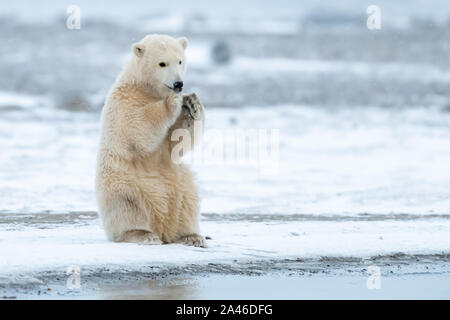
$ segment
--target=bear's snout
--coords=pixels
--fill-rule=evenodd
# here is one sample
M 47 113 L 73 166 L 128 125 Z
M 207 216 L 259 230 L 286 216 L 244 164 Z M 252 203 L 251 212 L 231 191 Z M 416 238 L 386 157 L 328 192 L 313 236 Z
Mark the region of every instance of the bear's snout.
M 181 92 L 183 87 L 183 81 L 177 81 L 173 83 L 173 85 L 174 91 L 179 92 Z

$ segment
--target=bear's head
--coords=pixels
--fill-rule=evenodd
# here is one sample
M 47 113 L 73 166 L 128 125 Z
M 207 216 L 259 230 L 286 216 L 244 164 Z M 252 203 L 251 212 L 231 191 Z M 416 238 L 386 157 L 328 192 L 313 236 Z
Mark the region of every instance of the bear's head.
M 187 39 L 184 37 L 176 39 L 165 35 L 149 35 L 133 45 L 133 56 L 130 62 L 131 66 L 127 69 L 128 73 L 127 77 L 132 77 L 135 82 L 141 84 L 149 86 L 155 94 L 162 98 L 167 97 L 171 91 L 181 92 L 183 85 L 183 78 L 186 66 L 185 56 L 184 52 L 188 43 Z

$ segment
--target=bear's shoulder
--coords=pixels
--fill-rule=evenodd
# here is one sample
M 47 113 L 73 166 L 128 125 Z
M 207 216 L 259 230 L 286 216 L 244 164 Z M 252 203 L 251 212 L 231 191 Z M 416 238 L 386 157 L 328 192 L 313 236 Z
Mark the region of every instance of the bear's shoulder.
M 150 95 L 143 90 L 133 85 L 126 84 L 115 87 L 111 94 L 110 98 L 115 105 L 120 105 L 124 104 L 129 106 L 138 105 L 142 105 L 147 104 L 154 101 L 151 95 Z

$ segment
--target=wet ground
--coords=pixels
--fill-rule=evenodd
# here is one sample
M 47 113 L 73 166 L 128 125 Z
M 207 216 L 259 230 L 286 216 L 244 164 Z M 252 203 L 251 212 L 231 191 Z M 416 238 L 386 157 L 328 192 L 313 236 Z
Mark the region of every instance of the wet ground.
M 106 299 L 216 299 L 220 300 L 235 299 L 275 299 L 363 299 L 450 299 L 450 278 L 448 274 L 427 274 L 394 275 L 381 278 L 379 289 L 368 289 L 367 284 L 368 276 L 360 275 L 324 275 L 300 276 L 280 274 L 253 277 L 247 276 L 209 276 L 197 278 L 183 279 L 176 278 L 170 280 L 156 281 L 150 280 L 140 284 L 122 287 L 108 286 L 100 289 L 94 297 Z
M 81 274 L 79 286 L 70 278 L 71 274 L 42 272 L 31 278 L 18 278 L 2 286 L 2 299 L 450 299 L 450 279 L 449 268 L 450 260 L 448 255 L 406 255 L 398 254 L 363 259 L 352 257 L 323 257 L 319 259 L 276 260 L 256 261 L 249 263 L 236 262 L 231 265 L 210 263 L 203 266 L 194 265 L 183 267 L 156 267 L 142 268 L 140 272 L 123 269 L 112 272 L 107 269 Z

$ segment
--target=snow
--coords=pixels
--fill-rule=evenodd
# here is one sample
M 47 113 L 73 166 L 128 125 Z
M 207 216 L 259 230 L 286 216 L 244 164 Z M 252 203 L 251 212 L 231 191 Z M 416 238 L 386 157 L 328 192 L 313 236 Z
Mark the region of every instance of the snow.
M 450 222 L 448 215 L 450 196 L 448 188 L 450 155 L 450 114 L 431 109 L 387 110 L 376 108 L 360 108 L 332 110 L 287 105 L 274 108 L 214 109 L 207 110 L 206 141 L 209 130 L 257 128 L 277 128 L 280 132 L 279 163 L 277 172 L 262 174 L 258 163 L 238 164 L 225 161 L 221 164 L 211 164 L 194 161 L 193 166 L 197 173 L 202 196 L 202 213 L 220 214 L 219 220 L 204 218 L 201 225 L 204 234 L 212 236 L 208 249 L 191 248 L 180 245 L 142 246 L 107 242 L 97 219 L 80 224 L 55 223 L 48 225 L 12 223 L 0 224 L 0 274 L 6 274 L 65 268 L 71 264 L 93 268 L 126 266 L 133 270 L 143 266 L 217 262 L 232 263 L 233 259 L 250 260 L 329 256 L 358 257 L 401 252 L 411 254 L 448 252 L 450 248 Z M 39 212 L 48 214 L 96 211 L 94 191 L 95 158 L 99 132 L 98 116 L 93 114 L 35 110 L 35 114 L 17 121 L 13 113 L 0 119 L 0 145 L 7 150 L 0 158 L 0 179 L 2 211 L 0 218 L 27 213 L 32 217 Z M 256 217 L 269 214 L 279 217 L 273 221 L 251 221 Z M 375 217 L 375 222 L 361 219 L 367 213 Z M 297 220 L 297 214 L 308 214 L 310 218 Z M 234 214 L 242 216 L 239 221 L 227 218 Z M 334 218 L 323 221 L 312 217 L 323 218 L 330 215 Z M 37 116 L 46 121 L 34 121 Z
M 450 6 L 442 0 L 432 3 L 414 0 L 406 6 L 383 0 L 378 3 L 382 10 L 382 28 L 377 34 L 365 28 L 365 10 L 369 4 L 354 0 L 320 6 L 314 1 L 285 0 L 268 2 L 232 0 L 223 5 L 204 0 L 151 3 L 135 0 L 125 2 L 79 1 L 83 28 L 73 32 L 64 28 L 67 6 L 73 2 L 41 1 L 39 6 L 30 7 L 25 1 L 18 0 L 1 9 L 0 32 L 5 39 L 0 64 L 0 190 L 0 278 L 78 265 L 88 269 L 110 268 L 138 270 L 142 266 L 180 265 L 267 259 L 322 257 L 363 257 L 396 253 L 423 254 L 448 253 L 450 249 L 450 169 L 450 115 L 448 103 L 450 75 L 444 37 Z M 189 36 L 187 90 L 197 92 L 207 109 L 204 142 L 191 158 L 200 189 L 203 233 L 212 237 L 207 250 L 178 245 L 142 246 L 107 242 L 95 215 L 97 208 L 94 191 L 95 162 L 99 136 L 99 109 L 133 42 L 150 31 Z M 234 145 L 227 145 L 243 134 L 259 133 L 261 129 L 279 136 L 276 155 L 262 161 L 260 155 L 252 160 L 227 156 Z M 219 40 L 230 49 L 231 59 L 228 64 L 215 65 L 210 51 Z M 55 221 L 46 224 L 39 220 L 44 214 Z M 78 214 L 86 215 L 86 219 L 71 221 Z
M 193 161 L 203 196 L 202 211 L 217 213 L 305 213 L 320 214 L 333 212 L 337 214 L 380 213 L 408 213 L 412 214 L 447 213 L 450 206 L 450 193 L 447 187 L 450 176 L 448 165 L 450 161 L 450 115 L 437 110 L 412 109 L 408 110 L 387 110 L 371 108 L 329 110 L 312 108 L 305 106 L 280 106 L 272 108 L 248 107 L 242 110 L 228 109 L 207 109 L 205 141 L 198 151 L 205 161 Z M 95 160 L 99 134 L 99 120 L 97 115 L 60 111 L 48 116 L 38 110 L 37 115 L 14 121 L 14 115 L 0 119 L 0 145 L 9 152 L 0 156 L 0 165 L 7 170 L 0 171 L 0 194 L 1 210 L 9 212 L 72 211 L 96 211 L 94 191 Z M 237 134 L 235 130 L 261 129 L 279 130 L 279 161 L 272 159 L 278 169 L 265 175 L 263 164 L 258 162 L 236 163 L 235 159 L 218 158 L 219 162 L 207 161 L 207 148 L 212 131 L 227 134 Z M 35 121 L 35 116 L 41 117 L 46 121 Z M 237 118 L 237 123 L 230 123 L 230 118 Z
M 394 63 L 390 62 L 380 63 L 372 63 L 361 61 L 339 61 L 288 59 L 284 58 L 252 58 L 238 57 L 231 66 L 232 72 L 241 71 L 259 74 L 262 72 L 273 73 L 301 73 L 302 75 L 309 74 L 327 74 L 331 73 L 344 74 L 353 74 L 357 76 L 366 78 L 370 77 L 417 78 L 416 81 L 427 82 L 435 80 L 441 80 L 446 81 L 450 80 L 450 72 L 432 66 L 427 64 L 420 64 Z
M 88 224 L 72 225 L 57 224 L 44 227 L 17 226 L 13 231 L 4 226 L 0 226 L 0 276 L 35 271 L 64 269 L 72 265 L 93 269 L 106 267 L 111 270 L 125 267 L 129 270 L 137 270 L 145 266 L 151 266 L 220 263 L 230 263 L 234 260 L 245 261 L 268 259 L 338 257 L 365 257 L 382 254 L 391 254 L 401 252 L 407 254 L 428 254 L 448 252 L 450 241 L 450 224 L 448 219 L 376 221 L 317 221 L 229 222 L 224 215 L 223 221 L 203 221 L 201 225 L 204 234 L 212 236 L 207 249 L 190 247 L 177 244 L 154 246 L 107 242 L 97 220 L 90 220 Z
M 9 92 L 0 92 L 0 110 L 3 108 L 31 108 L 43 104 L 45 100 L 42 99 L 42 97 L 20 94 Z
M 279 171 L 272 175 L 261 177 L 258 166 L 222 166 L 220 171 L 216 166 L 200 165 L 196 167 L 207 193 L 202 207 L 205 212 L 288 213 L 330 213 L 330 208 L 337 213 L 359 213 L 363 212 L 378 213 L 408 213 L 447 212 L 450 203 L 446 187 L 450 173 L 448 169 L 449 145 L 448 118 L 439 112 L 415 110 L 406 111 L 370 109 L 332 111 L 293 106 L 275 109 L 246 108 L 237 115 L 240 127 L 246 128 L 261 127 L 280 129 L 280 150 Z M 234 110 L 208 112 L 209 127 L 225 127 Z M 431 129 L 430 122 L 436 123 Z
M 149 3 L 143 0 L 117 1 L 95 1 L 79 0 L 75 3 L 80 7 L 83 19 L 90 21 L 99 17 L 127 25 L 134 25 L 140 29 L 159 31 L 159 29 L 181 32 L 189 24 L 180 18 L 186 17 L 186 21 L 196 17 L 201 23 L 200 28 L 217 32 L 231 32 L 270 33 L 279 34 L 295 32 L 303 22 L 313 21 L 317 17 L 321 18 L 325 17 L 328 24 L 339 23 L 364 23 L 366 8 L 373 3 L 368 1 L 348 0 L 337 3 L 330 3 L 318 5 L 317 1 L 311 0 L 300 2 L 293 0 L 266 1 L 262 6 L 259 1 L 253 0 L 244 2 L 236 0 L 229 0 L 226 5 L 204 0 L 193 0 L 187 6 L 185 1 L 175 0 L 168 2 L 155 2 Z M 376 3 L 382 10 L 383 26 L 407 27 L 414 22 L 414 17 L 421 16 L 441 22 L 445 21 L 449 12 L 446 0 L 433 0 L 431 6 L 428 2 L 421 0 L 410 0 L 407 5 L 402 5 L 385 0 L 380 0 Z M 17 0 L 2 9 L 2 14 L 14 17 L 28 23 L 36 23 L 64 17 L 68 6 L 74 4 L 71 0 L 60 1 L 46 0 L 41 1 L 39 7 L 30 8 L 25 0 Z

